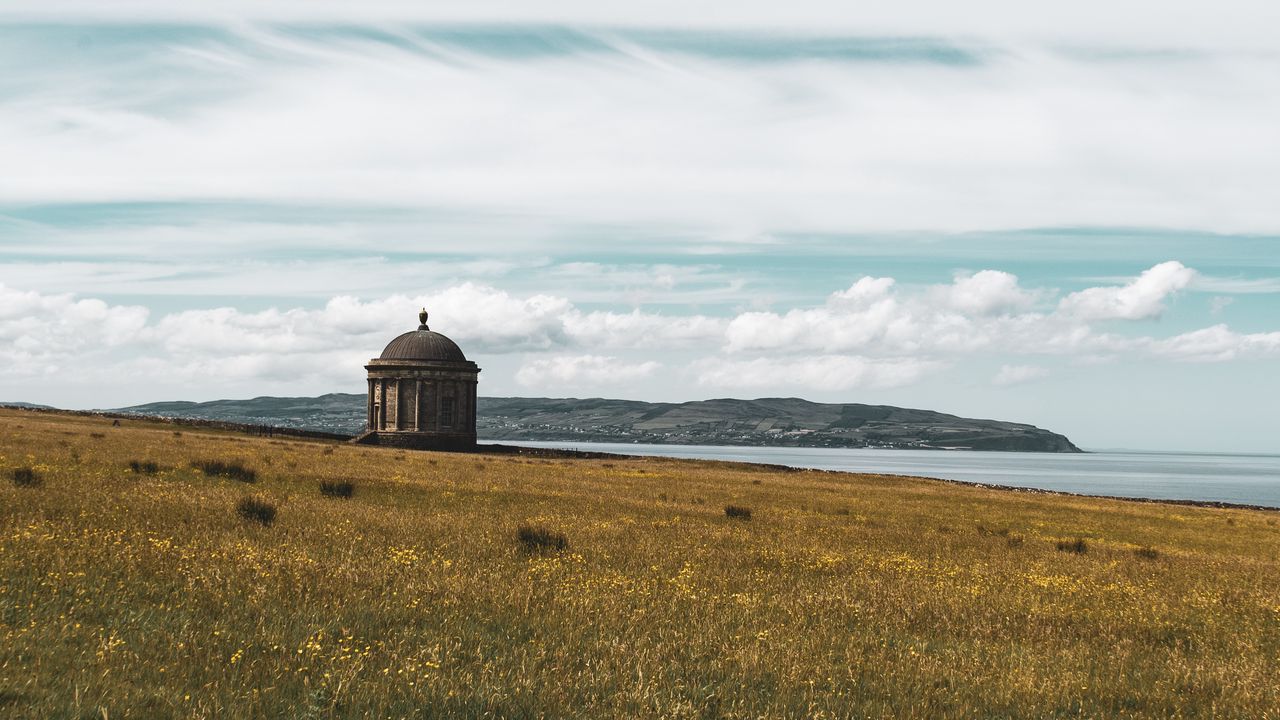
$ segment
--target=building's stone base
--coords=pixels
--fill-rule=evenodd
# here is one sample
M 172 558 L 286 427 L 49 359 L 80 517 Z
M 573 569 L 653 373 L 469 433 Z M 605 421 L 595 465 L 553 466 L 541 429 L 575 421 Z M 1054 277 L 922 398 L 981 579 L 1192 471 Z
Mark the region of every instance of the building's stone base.
M 467 452 L 476 450 L 476 440 L 474 435 L 403 432 L 366 432 L 352 440 L 353 443 L 417 450 L 430 450 L 460 452 Z

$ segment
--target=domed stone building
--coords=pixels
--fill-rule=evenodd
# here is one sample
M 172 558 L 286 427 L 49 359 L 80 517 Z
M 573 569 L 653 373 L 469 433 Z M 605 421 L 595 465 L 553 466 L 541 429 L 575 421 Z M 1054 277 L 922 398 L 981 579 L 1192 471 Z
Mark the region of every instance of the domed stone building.
M 416 449 L 472 450 L 476 443 L 476 396 L 479 369 L 474 362 L 468 361 L 459 346 L 447 337 L 427 328 L 428 314 L 424 308 L 419 315 L 419 327 L 392 340 L 378 357 L 365 366 L 368 373 L 368 403 L 367 430 L 356 442 Z

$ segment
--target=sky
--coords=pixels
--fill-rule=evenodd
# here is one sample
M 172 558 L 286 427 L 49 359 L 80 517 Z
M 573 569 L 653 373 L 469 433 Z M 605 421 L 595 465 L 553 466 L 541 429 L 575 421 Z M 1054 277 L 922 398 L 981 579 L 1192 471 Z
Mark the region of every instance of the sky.
M 940 2 L 646 2 L 191 2 L 0 2 L 0 400 L 101 409 L 157 401 L 364 392 L 364 365 L 396 334 L 415 328 L 420 307 L 480 365 L 484 396 L 612 397 L 657 401 L 794 396 L 820 401 L 889 404 L 1036 424 L 1065 434 L 1082 447 L 1280 453 L 1274 411 L 1280 404 L 1280 54 L 1273 43 L 1280 7 L 1270 2 Z

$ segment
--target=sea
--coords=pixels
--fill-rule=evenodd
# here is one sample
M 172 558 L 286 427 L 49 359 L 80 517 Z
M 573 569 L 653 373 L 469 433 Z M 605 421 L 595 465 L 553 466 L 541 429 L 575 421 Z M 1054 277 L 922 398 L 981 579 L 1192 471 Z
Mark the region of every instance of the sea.
M 1050 490 L 1079 494 L 1239 504 L 1280 508 L 1280 455 L 1136 451 L 1099 451 L 1080 454 L 879 449 L 846 449 L 521 441 L 505 443 L 525 446 L 637 455 L 745 462 L 866 473 L 920 476 L 992 485 Z

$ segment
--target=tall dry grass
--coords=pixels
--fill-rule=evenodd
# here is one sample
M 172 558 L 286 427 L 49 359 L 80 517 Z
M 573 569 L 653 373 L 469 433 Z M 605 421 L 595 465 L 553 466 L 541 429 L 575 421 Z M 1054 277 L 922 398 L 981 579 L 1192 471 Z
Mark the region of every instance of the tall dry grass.
M 483 717 L 1277 717 L 1280 704 L 1280 515 L 1001 492 L 906 479 L 757 469 L 744 466 L 654 459 L 586 461 L 432 454 L 254 438 L 136 423 L 0 411 L 0 469 L 31 468 L 44 482 L 33 488 L 0 482 L 0 717 Z M 254 497 L 279 509 L 270 526 L 238 515 L 245 484 L 191 467 L 208 459 L 257 469 Z M 552 528 L 569 543 L 562 552 L 528 552 L 517 537 L 519 527 Z M 339 503 L 315 491 L 322 482 L 353 482 L 360 493 Z M 754 509 L 750 523 L 725 516 L 728 505 Z M 130 459 L 155 461 L 156 474 L 131 472 Z M 1088 552 L 1058 551 L 1080 538 Z

